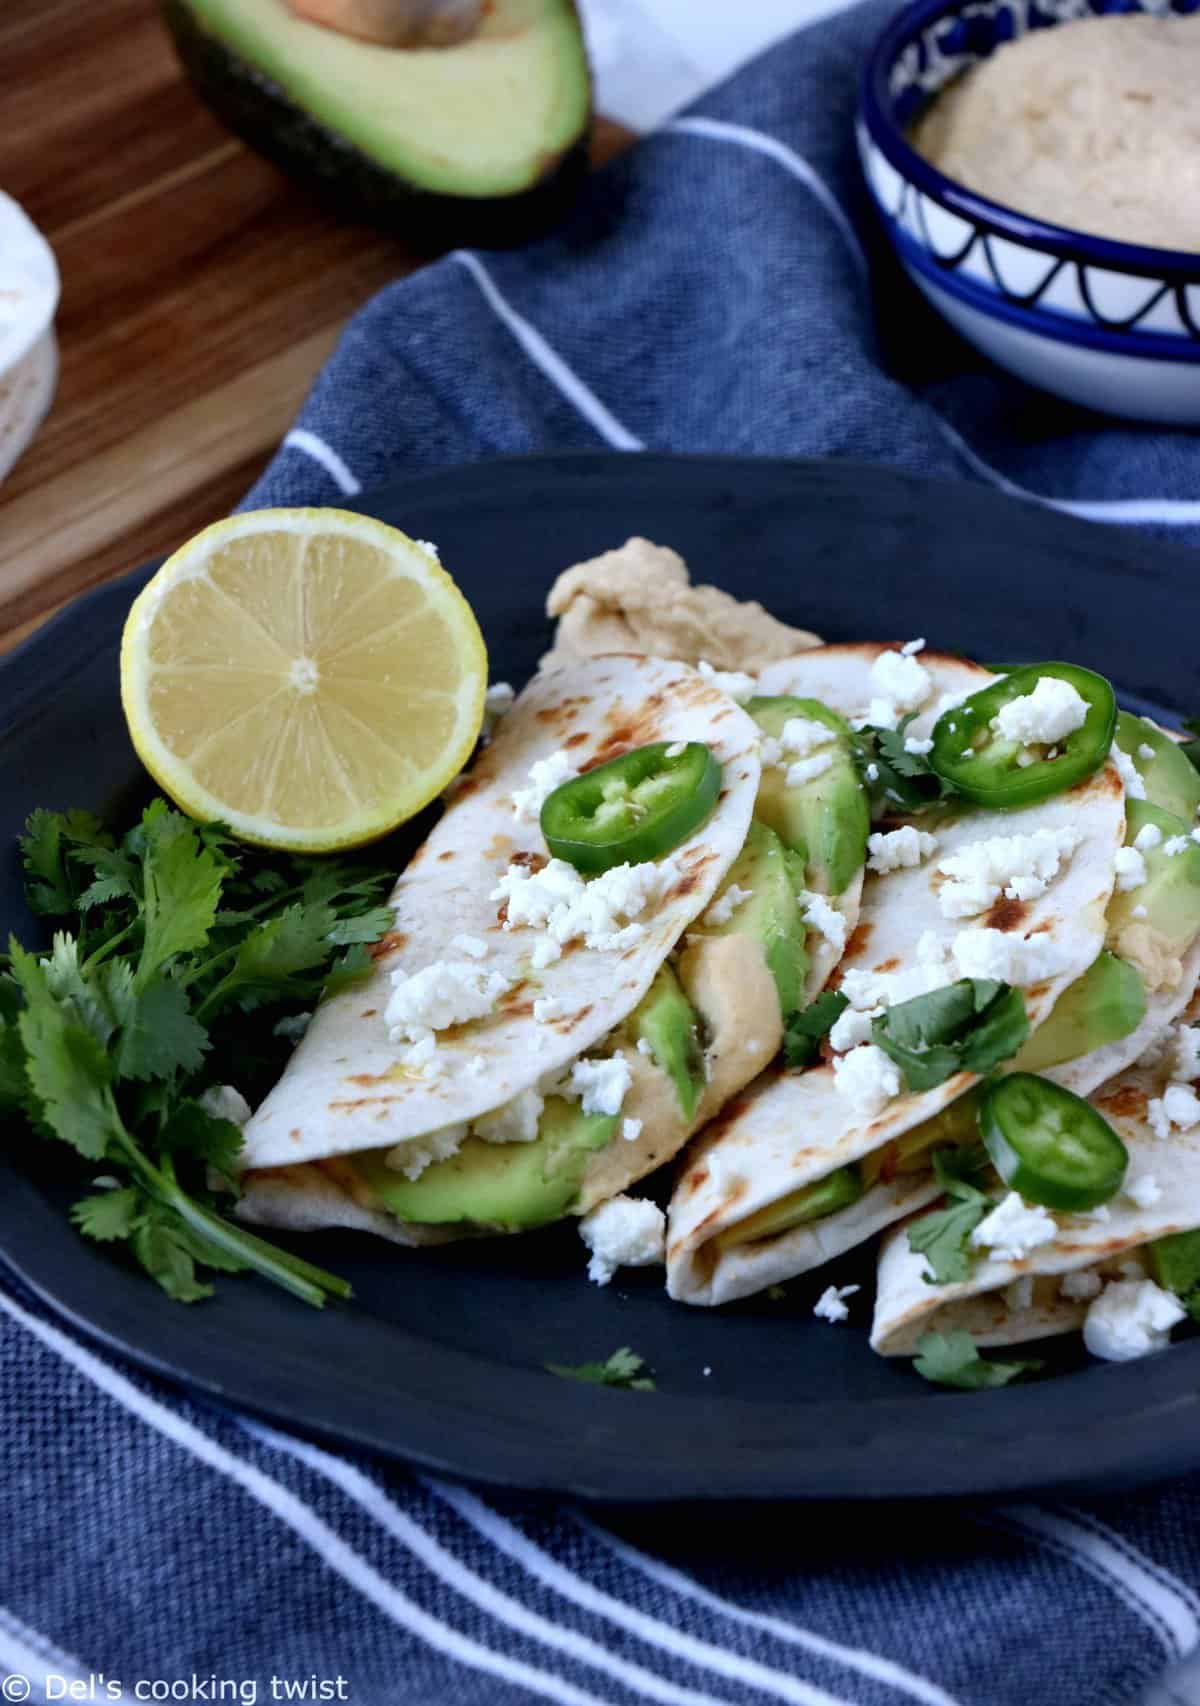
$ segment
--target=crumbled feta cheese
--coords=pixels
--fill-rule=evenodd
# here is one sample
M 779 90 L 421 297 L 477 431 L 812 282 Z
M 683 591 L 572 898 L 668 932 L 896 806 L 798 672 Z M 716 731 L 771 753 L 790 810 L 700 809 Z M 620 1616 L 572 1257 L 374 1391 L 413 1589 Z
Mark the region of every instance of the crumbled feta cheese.
M 797 897 L 804 921 L 819 933 L 839 955 L 844 950 L 847 934 L 846 918 L 833 907 L 826 897 L 803 889 Z
M 875 762 L 871 762 L 866 766 L 865 777 L 867 781 L 873 783 L 877 781 L 879 776 L 879 771 L 878 766 Z
M 576 777 L 579 773 L 566 750 L 558 750 L 545 759 L 535 761 L 528 774 L 528 787 L 513 790 L 512 800 L 514 813 L 519 821 L 535 823 L 539 820 L 541 809 L 549 795 L 565 782 Z
M 701 926 L 717 927 L 729 922 L 735 910 L 752 895 L 752 890 L 733 883 L 715 898 L 708 908 L 700 921 Z
M 415 543 L 436 561 L 440 563 L 440 554 L 438 546 L 433 542 L 426 540 L 416 540 Z
M 533 1017 L 536 1024 L 546 1024 L 562 1016 L 566 1009 L 566 1003 L 562 997 L 554 996 L 542 996 L 535 999 L 533 1003 Z
M 1116 852 L 1115 859 L 1116 888 L 1118 892 L 1128 892 L 1143 885 L 1147 879 L 1147 870 L 1143 856 L 1136 846 L 1124 846 Z
M 537 1137 L 539 1123 L 544 1106 L 544 1097 L 537 1089 L 531 1087 L 520 1092 L 512 1099 L 495 1110 L 476 1118 L 473 1124 L 474 1133 L 486 1142 L 499 1144 L 533 1142 Z
M 531 954 L 531 964 L 534 969 L 544 969 L 562 958 L 562 948 L 560 944 L 549 937 L 544 937 L 535 944 Z
M 201 1108 L 213 1118 L 228 1121 L 241 1128 L 250 1120 L 252 1110 L 243 1095 L 232 1085 L 224 1084 L 207 1088 L 197 1099 Z
M 600 1059 L 579 1059 L 572 1067 L 569 1081 L 565 1088 L 567 1094 L 580 1100 L 583 1113 L 617 1116 L 632 1080 L 629 1064 L 623 1056 L 615 1055 Z
M 1147 763 L 1153 761 L 1156 755 L 1155 750 L 1149 743 L 1142 742 L 1138 747 L 1137 756 Z
M 1132 760 L 1115 742 L 1111 749 L 1110 757 L 1118 772 L 1128 798 L 1143 800 L 1147 797 L 1143 780 Z
M 1168 1137 L 1172 1126 L 1182 1130 L 1189 1130 L 1200 1123 L 1200 1099 L 1189 1084 L 1170 1084 L 1161 1098 L 1151 1098 L 1147 1105 L 1147 1120 L 1155 1136 L 1161 1139 Z
M 1125 1184 L 1125 1193 L 1140 1209 L 1150 1209 L 1158 1204 L 1162 1197 L 1162 1189 L 1154 1175 L 1147 1173 Z
M 743 704 L 755 695 L 757 688 L 757 682 L 753 676 L 740 671 L 723 672 L 717 670 L 704 659 L 697 664 L 698 672 L 715 686 L 739 704 Z
M 861 1288 L 857 1283 L 841 1287 L 830 1285 L 824 1290 L 813 1309 L 814 1316 L 833 1324 L 844 1322 L 849 1317 L 849 1310 L 845 1300 L 859 1292 Z
M 581 1219 L 579 1225 L 580 1235 L 591 1252 L 587 1277 L 599 1285 L 607 1285 L 618 1268 L 625 1266 L 650 1266 L 665 1260 L 666 1221 L 663 1211 L 650 1200 L 618 1195 L 601 1204 Z
M 1164 839 L 1163 833 L 1160 827 L 1153 823 L 1145 823 L 1134 838 L 1133 846 L 1138 850 L 1144 852 L 1152 850 L 1161 845 Z
M 1025 1313 L 1031 1308 L 1034 1294 L 1034 1279 L 1032 1275 L 1022 1275 L 1007 1286 L 1004 1296 L 1005 1306 L 1010 1313 Z
M 785 781 L 788 788 L 800 787 L 815 779 L 829 770 L 833 764 L 833 755 L 819 753 L 808 758 L 802 759 L 789 765 L 786 772 Z
M 1010 1191 L 973 1231 L 970 1236 L 970 1243 L 977 1248 L 987 1249 L 992 1257 L 1000 1261 L 1019 1261 L 1055 1237 L 1058 1229 L 1053 1217 L 1040 1205 L 1027 1205 L 1016 1191 Z
M 637 1052 L 646 1057 L 653 1058 L 653 1047 L 647 1038 L 643 1036 L 638 1039 L 636 1046 Z
M 891 651 L 880 654 L 871 666 L 872 686 L 880 696 L 890 700 L 900 712 L 915 711 L 930 695 L 933 685 L 932 678 L 911 653 Z
M 845 971 L 840 988 L 853 1008 L 863 1011 L 877 1011 L 882 1007 L 896 1005 L 947 985 L 950 979 L 941 963 L 922 963 L 894 972 L 878 972 L 851 968 Z
M 680 874 L 672 859 L 614 867 L 586 882 L 568 862 L 553 858 L 539 871 L 511 865 L 491 894 L 492 900 L 507 901 L 506 930 L 526 925 L 545 930 L 559 946 L 581 937 L 590 948 L 615 951 L 630 945 L 643 933 L 640 926 L 630 924 L 619 930 L 618 919 L 635 919 L 653 902 L 659 900 Z
M 1148 908 L 1143 904 L 1139 904 L 1131 909 L 1131 918 L 1138 920 L 1144 919 L 1148 917 Z
M 399 1143 L 386 1152 L 383 1164 L 390 1170 L 398 1172 L 411 1181 L 415 1181 L 431 1165 L 455 1154 L 468 1134 L 467 1122 L 457 1122 L 434 1131 Z
M 489 953 L 489 945 L 486 940 L 480 937 L 466 934 L 459 934 L 452 937 L 450 943 L 450 948 L 456 952 L 475 960 L 481 960 L 487 958 Z
M 951 952 L 960 977 L 993 979 L 1022 987 L 1059 975 L 1066 963 L 1067 947 L 1044 937 L 1019 938 L 989 927 L 973 926 L 957 933 Z
M 415 1039 L 410 1046 L 400 1049 L 400 1063 L 406 1067 L 423 1073 L 428 1069 L 436 1076 L 440 1070 L 437 1058 L 437 1039 L 432 1031 L 426 1031 Z
M 894 831 L 873 833 L 868 837 L 868 869 L 879 874 L 887 874 L 897 869 L 914 868 L 937 849 L 938 841 L 934 835 L 907 825 Z
M 1088 712 L 1088 703 L 1070 683 L 1053 676 L 1043 676 L 1038 679 L 1032 692 L 1018 697 L 1001 706 L 990 726 L 1003 738 L 1023 745 L 1052 744 L 1060 741 L 1082 727 Z
M 1200 1027 L 1181 1024 L 1172 1037 L 1171 1078 L 1186 1083 L 1191 1083 L 1200 1077 Z
M 469 1076 L 480 1076 L 487 1070 L 487 1061 L 485 1056 L 477 1054 L 468 1061 L 466 1069 Z
M 825 723 L 802 716 L 786 719 L 777 740 L 781 753 L 792 758 L 803 758 L 811 755 L 820 748 L 827 746 L 835 740 L 835 731 Z
M 1097 1223 L 1107 1223 L 1112 1218 L 1107 1204 L 1103 1204 L 1093 1209 L 1084 1213 L 1082 1218 Z
M 1079 843 L 1080 836 L 1074 829 L 1039 829 L 1028 835 L 1001 836 L 970 843 L 958 852 L 942 859 L 936 869 L 950 880 L 940 889 L 939 904 L 943 915 L 949 918 L 969 917 L 985 910 L 1003 893 L 1007 898 L 1028 901 L 1042 896 Z
M 833 1063 L 836 1091 L 850 1103 L 855 1115 L 869 1119 L 879 1113 L 889 1100 L 900 1093 L 901 1083 L 899 1070 L 882 1049 L 873 1044 L 863 1044 L 836 1058 Z
M 1191 839 L 1190 835 L 1176 835 L 1166 840 L 1163 845 L 1163 851 L 1166 857 L 1175 857 L 1191 849 Z
M 639 1138 L 643 1129 L 643 1120 L 636 1118 L 625 1118 L 622 1123 L 621 1135 L 624 1141 L 633 1142 Z
M 1067 1300 L 1076 1301 L 1090 1300 L 1098 1296 L 1103 1288 L 1103 1282 L 1100 1276 L 1094 1272 L 1086 1269 L 1071 1272 L 1064 1275 L 1059 1286 L 1060 1295 Z
M 883 1008 L 866 1011 L 862 1011 L 847 1006 L 841 1013 L 828 1033 L 828 1039 L 833 1052 L 842 1053 L 870 1041 L 872 1034 L 872 1020 Z
M 676 758 L 683 755 L 686 750 L 687 744 L 685 741 L 678 741 L 671 744 L 666 748 L 665 757 L 669 759 Z
M 489 741 L 497 723 L 510 711 L 515 698 L 514 688 L 508 682 L 497 682 L 488 687 L 485 694 L 483 726 L 481 731 L 484 742 Z
M 907 736 L 904 741 L 904 752 L 916 756 L 925 756 L 932 751 L 934 742 L 931 737 L 923 738 L 912 736 Z
M 885 697 L 875 697 L 870 700 L 865 716 L 855 721 L 854 726 L 858 728 L 869 726 L 894 730 L 898 723 L 901 713 L 894 701 Z
M 411 975 L 399 971 L 392 975 L 393 988 L 384 1015 L 391 1040 L 421 1042 L 434 1032 L 484 1017 L 490 1013 L 499 999 L 511 986 L 511 980 L 501 973 L 470 962 L 438 961 Z
M 1178 1299 L 1149 1280 L 1123 1280 L 1109 1283 L 1089 1307 L 1083 1329 L 1084 1343 L 1091 1354 L 1105 1360 L 1120 1361 L 1131 1360 L 1167 1348 L 1172 1327 L 1185 1318 L 1186 1312 Z
M 284 1017 L 278 1020 L 273 1028 L 273 1034 L 295 1044 L 306 1034 L 313 1016 L 312 1012 L 303 1012 L 298 1014 Z
M 927 642 L 923 636 L 906 642 L 901 648 L 901 654 L 904 656 L 913 656 L 924 650 Z

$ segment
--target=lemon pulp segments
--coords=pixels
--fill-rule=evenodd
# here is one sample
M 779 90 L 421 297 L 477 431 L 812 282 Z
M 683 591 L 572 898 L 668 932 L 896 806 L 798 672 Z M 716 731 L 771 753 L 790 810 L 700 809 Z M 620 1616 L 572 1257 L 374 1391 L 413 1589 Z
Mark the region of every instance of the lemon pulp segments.
M 429 552 L 398 531 L 366 518 L 335 510 L 276 510 L 238 516 L 208 529 L 169 559 L 137 599 L 125 627 L 121 664 L 123 702 L 135 748 L 157 782 L 193 816 L 222 818 L 247 840 L 311 850 L 351 846 L 374 838 L 408 818 L 442 790 L 468 757 L 481 725 L 487 670 L 482 639 L 469 605 Z

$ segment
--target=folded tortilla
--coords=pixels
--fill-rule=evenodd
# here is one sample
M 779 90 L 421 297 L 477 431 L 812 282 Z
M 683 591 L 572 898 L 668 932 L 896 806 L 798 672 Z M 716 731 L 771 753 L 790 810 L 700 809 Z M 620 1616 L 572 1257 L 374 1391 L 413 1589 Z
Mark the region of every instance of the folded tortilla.
M 977 1082 L 971 1074 L 958 1073 L 932 1091 L 897 1096 L 873 1119 L 865 1120 L 837 1090 L 830 1066 L 800 1072 L 774 1069 L 726 1106 L 715 1124 L 700 1134 L 686 1157 L 668 1214 L 667 1289 L 678 1300 L 710 1306 L 743 1297 L 819 1266 L 937 1196 L 937 1185 L 926 1171 L 878 1181 L 850 1206 L 817 1220 L 739 1244 L 738 1223 L 881 1148 L 946 1109 Z M 1062 992 L 1088 969 L 1105 943 L 1105 911 L 1114 888 L 1115 856 L 1124 839 L 1124 790 L 1113 764 L 1073 788 L 1017 811 L 972 811 L 919 826 L 934 828 L 939 844 L 934 856 L 915 868 L 865 876 L 859 922 L 832 981 L 840 984 L 851 972 L 890 973 L 918 965 L 918 942 L 930 953 L 948 949 L 961 929 L 977 924 L 1047 945 L 1054 957 L 1055 973 L 1023 989 L 1031 1031 L 1045 1022 Z M 1026 903 L 1001 899 L 979 918 L 946 919 L 938 903 L 938 861 L 978 840 L 1068 827 L 1081 836 L 1075 850 L 1043 895 Z M 859 718 L 871 689 L 870 665 L 886 646 L 825 647 L 764 671 L 763 686 L 820 698 Z M 968 662 L 922 653 L 939 695 L 976 690 L 992 678 Z M 928 728 L 940 713 L 933 702 L 912 727 Z
M 899 1225 L 886 1235 L 879 1258 L 877 1297 L 871 1336 L 872 1348 L 884 1355 L 912 1355 L 924 1332 L 966 1330 L 980 1346 L 1017 1344 L 1082 1327 L 1089 1302 L 1062 1296 L 1060 1287 L 1064 1274 L 1095 1268 L 1105 1277 L 1117 1277 L 1120 1261 L 1156 1239 L 1200 1227 L 1200 1127 L 1157 1139 L 1147 1122 L 1147 1103 L 1163 1091 L 1162 1074 L 1134 1066 L 1096 1091 L 1089 1099 L 1121 1136 L 1131 1156 L 1124 1190 L 1098 1214 L 1054 1214 L 1059 1234 L 1019 1261 L 1003 1261 L 981 1254 L 965 1281 L 940 1287 L 926 1282 L 926 1260 L 909 1248 L 906 1225 Z M 1128 1193 L 1128 1186 L 1151 1174 L 1161 1186 L 1161 1200 L 1151 1208 L 1140 1207 Z M 1035 1280 L 1032 1301 L 1010 1301 L 1006 1288 L 1028 1274 Z
M 282 1077 L 245 1128 L 243 1217 L 272 1225 L 363 1224 L 405 1243 L 446 1237 L 446 1229 L 407 1229 L 377 1209 L 339 1157 L 391 1148 L 494 1111 L 595 1048 L 637 1007 L 667 956 L 714 895 L 746 840 L 759 780 L 758 727 L 721 689 L 685 665 L 641 657 L 614 656 L 577 661 L 540 673 L 518 699 L 392 892 L 394 927 L 376 948 L 373 969 L 361 984 L 321 1005 Z M 636 918 L 641 934 L 618 950 L 568 944 L 557 962 L 537 970 L 531 960 L 541 934 L 527 927 L 509 929 L 492 893 L 509 866 L 546 860 L 540 827 L 516 815 L 513 800 L 535 763 L 563 750 L 580 771 L 644 744 L 706 742 L 724 768 L 721 795 L 708 821 L 669 856 L 677 874 L 664 896 Z M 459 935 L 481 939 L 489 949 L 481 967 L 503 974 L 512 985 L 488 1016 L 439 1033 L 436 1070 L 408 1065 L 384 1018 L 396 973 L 406 977 L 436 962 L 463 958 L 453 945 Z M 734 1013 L 721 1011 L 728 976 L 749 985 L 770 975 L 731 938 L 732 947 L 713 944 L 705 960 L 720 959 L 709 1024 L 710 1089 L 752 1077 L 778 1046 L 778 1004 L 772 991 L 775 1033 L 744 1039 L 744 1058 L 730 1060 Z M 649 1117 L 637 1142 L 618 1138 L 588 1163 L 592 1190 L 611 1194 L 669 1157 L 692 1129 Z M 630 1048 L 628 1056 L 634 1082 L 621 1111 L 634 1118 L 648 1102 L 661 1106 L 663 1074 Z M 534 999 L 553 1000 L 558 1016 L 541 1024 L 532 1019 Z M 697 970 L 701 989 L 714 983 L 712 963 Z M 717 1110 L 712 1093 L 705 1099 L 704 1117 Z

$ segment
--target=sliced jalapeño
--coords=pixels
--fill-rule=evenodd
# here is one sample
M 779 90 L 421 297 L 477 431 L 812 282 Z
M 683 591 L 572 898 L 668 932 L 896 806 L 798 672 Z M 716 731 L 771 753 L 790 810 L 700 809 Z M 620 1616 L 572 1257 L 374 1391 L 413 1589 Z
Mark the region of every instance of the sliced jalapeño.
M 1128 1164 L 1128 1152 L 1120 1137 L 1090 1104 L 1049 1080 L 1019 1071 L 999 1079 L 985 1089 L 980 1109 L 980 1128 L 987 1152 L 1004 1182 L 1025 1199 L 1061 1211 L 1084 1212 L 1108 1202 L 1122 1186 Z
M 597 874 L 624 863 L 636 864 L 658 858 L 681 843 L 707 820 L 717 801 L 721 786 L 722 768 L 707 744 L 692 742 L 684 744 L 657 743 L 637 748 L 564 783 L 545 799 L 539 822 L 549 851 L 586 875 Z

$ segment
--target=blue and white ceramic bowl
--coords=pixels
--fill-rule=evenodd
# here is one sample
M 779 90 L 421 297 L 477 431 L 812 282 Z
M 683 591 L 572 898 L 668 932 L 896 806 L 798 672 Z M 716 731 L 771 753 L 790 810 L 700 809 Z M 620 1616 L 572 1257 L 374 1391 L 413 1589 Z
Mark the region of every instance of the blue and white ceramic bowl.
M 1144 0 L 914 0 L 889 24 L 875 44 L 863 78 L 857 139 L 867 182 L 903 266 L 927 298 L 958 331 L 998 364 L 1035 386 L 1107 413 L 1186 426 L 1200 424 L 1200 255 L 1110 241 L 1041 221 L 976 194 L 938 172 L 909 145 L 905 133 L 919 110 L 958 73 L 1029 29 L 1042 29 L 1094 13 L 1196 11 L 1200 0 Z

